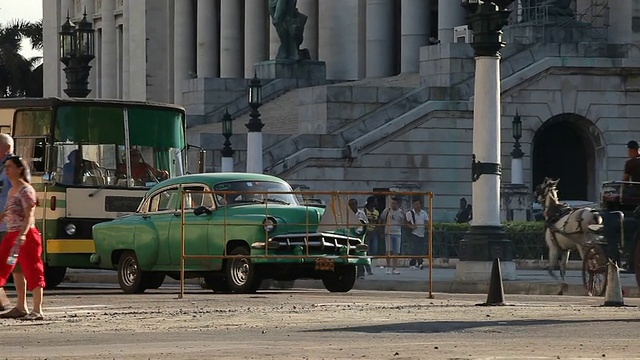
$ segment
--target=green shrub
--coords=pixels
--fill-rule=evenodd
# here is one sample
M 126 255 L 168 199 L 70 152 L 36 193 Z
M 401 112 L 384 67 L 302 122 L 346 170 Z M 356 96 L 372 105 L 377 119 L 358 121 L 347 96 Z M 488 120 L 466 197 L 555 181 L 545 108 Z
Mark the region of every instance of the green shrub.
M 506 222 L 502 224 L 505 232 L 506 238 L 512 240 L 513 244 L 513 255 L 514 259 L 535 259 L 546 258 L 547 248 L 543 238 L 544 228 L 544 222 L 528 222 L 521 221 L 517 222 Z M 459 242 L 471 226 L 466 223 L 461 224 L 455 223 L 433 223 L 433 251 L 434 257 L 439 257 L 458 258 Z

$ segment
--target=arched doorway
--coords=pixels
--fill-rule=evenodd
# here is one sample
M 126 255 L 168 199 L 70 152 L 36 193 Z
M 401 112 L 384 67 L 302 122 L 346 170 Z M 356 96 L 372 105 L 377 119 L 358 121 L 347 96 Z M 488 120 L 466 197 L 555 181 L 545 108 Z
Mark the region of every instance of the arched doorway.
M 604 149 L 599 131 L 591 121 L 577 114 L 561 114 L 553 117 L 545 122 L 537 131 L 534 137 L 532 147 L 532 183 L 533 187 L 541 183 L 545 177 L 560 178 L 561 180 L 558 186 L 561 200 L 585 200 L 596 201 L 599 194 L 598 160 L 604 159 Z

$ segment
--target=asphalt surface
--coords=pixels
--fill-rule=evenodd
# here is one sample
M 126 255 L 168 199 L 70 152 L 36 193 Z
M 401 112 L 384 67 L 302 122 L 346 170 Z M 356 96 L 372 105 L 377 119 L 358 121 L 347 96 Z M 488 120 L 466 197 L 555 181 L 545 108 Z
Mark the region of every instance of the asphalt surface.
M 176 296 L 177 284 L 169 282 L 163 288 L 138 295 L 125 295 L 112 284 L 102 284 L 103 288 L 83 289 L 81 284 L 70 284 L 64 289 L 48 291 L 45 296 L 44 320 L 36 322 L 0 318 L 0 359 L 46 359 L 50 360 L 121 359 L 133 360 L 160 359 L 391 359 L 573 359 L 578 358 L 637 359 L 640 348 L 637 344 L 640 299 L 629 299 L 625 307 L 603 307 L 601 298 L 564 296 L 507 295 L 508 306 L 476 306 L 484 301 L 485 295 L 435 293 L 432 300 L 416 292 L 355 290 L 348 293 L 336 294 L 322 290 L 304 289 L 264 291 L 249 295 L 214 294 L 190 283 L 184 299 Z M 13 302 L 15 293 L 8 291 Z
M 533 268 L 532 263 L 526 264 L 520 263 L 517 270 L 517 279 L 512 281 L 503 280 L 504 294 L 541 295 L 569 295 L 580 296 L 587 295 L 580 270 L 568 270 L 567 275 L 564 282 L 554 279 L 548 275 L 547 271 Z M 373 268 L 373 275 L 368 275 L 363 279 L 357 279 L 354 290 L 405 291 L 429 292 L 429 287 L 428 269 L 416 270 L 407 267 L 399 268 L 401 273 L 397 275 L 387 275 L 384 268 L 378 266 Z M 446 267 L 433 267 L 432 292 L 479 294 L 487 294 L 489 287 L 489 281 L 467 282 L 455 281 L 455 268 L 450 265 Z M 116 272 L 108 270 L 98 270 L 68 269 L 65 281 L 61 286 L 80 283 L 89 284 L 99 284 L 118 287 Z M 636 284 L 635 275 L 620 273 L 620 283 L 625 297 L 640 297 L 640 292 Z M 320 280 L 295 280 L 295 284 L 276 282 L 271 284 L 273 289 L 296 287 L 296 288 L 319 289 L 324 288 Z M 163 286 L 179 282 L 167 277 Z M 187 280 L 187 284 L 199 284 L 196 279 Z M 576 268 L 577 264 L 573 263 L 571 267 Z

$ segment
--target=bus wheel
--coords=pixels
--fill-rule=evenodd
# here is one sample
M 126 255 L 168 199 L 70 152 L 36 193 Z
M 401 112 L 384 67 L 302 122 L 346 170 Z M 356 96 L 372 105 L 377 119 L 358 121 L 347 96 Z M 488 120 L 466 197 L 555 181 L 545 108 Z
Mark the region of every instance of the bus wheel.
M 130 251 L 126 251 L 119 257 L 117 273 L 119 285 L 123 291 L 128 294 L 138 294 L 142 293 L 146 290 L 146 286 L 148 282 L 148 273 L 144 272 L 139 268 L 137 258 L 134 252 Z
M 60 283 L 62 283 L 65 277 L 67 268 L 59 266 L 49 266 L 45 264 L 44 269 L 44 273 L 46 285 L 46 289 L 48 290 L 56 288 Z

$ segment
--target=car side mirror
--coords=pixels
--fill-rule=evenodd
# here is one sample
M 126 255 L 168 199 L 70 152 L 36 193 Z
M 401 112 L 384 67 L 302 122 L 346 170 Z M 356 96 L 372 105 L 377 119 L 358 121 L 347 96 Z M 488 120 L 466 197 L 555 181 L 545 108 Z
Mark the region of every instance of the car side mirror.
M 193 210 L 194 214 L 197 216 L 204 214 L 206 214 L 208 215 L 212 213 L 210 209 L 205 206 L 199 206 Z

